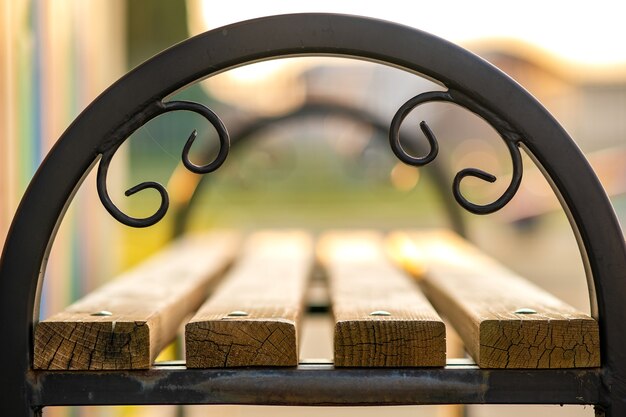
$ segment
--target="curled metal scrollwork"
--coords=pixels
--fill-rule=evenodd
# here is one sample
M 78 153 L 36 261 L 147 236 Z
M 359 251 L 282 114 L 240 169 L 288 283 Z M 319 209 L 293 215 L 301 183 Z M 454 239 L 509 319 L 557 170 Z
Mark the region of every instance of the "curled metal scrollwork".
M 492 183 L 496 181 L 496 176 L 476 168 L 467 168 L 462 170 L 455 175 L 452 186 L 453 195 L 458 203 L 467 210 L 475 214 L 489 214 L 501 209 L 513 198 L 521 183 L 523 167 L 519 146 L 522 137 L 507 122 L 465 95 L 455 90 L 422 93 L 410 99 L 397 111 L 392 120 L 389 133 L 390 146 L 395 155 L 404 163 L 415 166 L 423 166 L 433 161 L 438 153 L 438 142 L 434 134 L 425 121 L 420 122 L 420 128 L 424 134 L 430 146 L 429 152 L 424 156 L 412 156 L 403 148 L 400 138 L 400 128 L 405 118 L 417 107 L 422 104 L 432 102 L 448 102 L 456 104 L 478 115 L 490 124 L 499 134 L 506 144 L 512 159 L 513 172 L 509 186 L 499 198 L 489 204 L 481 205 L 473 203 L 466 199 L 461 192 L 461 183 L 464 178 L 470 176 Z
M 109 165 L 114 155 L 124 141 L 135 131 L 149 121 L 162 114 L 174 111 L 182 110 L 195 112 L 203 117 L 213 126 L 217 133 L 219 141 L 219 150 L 214 160 L 204 165 L 197 165 L 190 160 L 189 155 L 192 146 L 197 136 L 197 131 L 193 130 L 182 149 L 182 161 L 186 168 L 192 172 L 199 174 L 206 174 L 214 171 L 222 165 L 228 155 L 230 144 L 229 136 L 225 126 L 218 116 L 211 110 L 202 104 L 184 101 L 174 101 L 165 103 L 159 102 L 149 107 L 146 111 L 130 121 L 116 132 L 112 140 L 108 142 L 106 147 L 100 150 L 101 156 L 97 174 L 97 190 L 102 203 L 108 212 L 118 221 L 128 226 L 140 228 L 153 225 L 164 217 L 169 207 L 169 196 L 164 186 L 159 183 L 151 181 L 143 182 L 132 187 L 125 192 L 126 197 L 147 189 L 154 189 L 159 193 L 161 200 L 159 207 L 153 215 L 143 218 L 132 217 L 122 212 L 113 202 L 108 194 L 106 181 Z

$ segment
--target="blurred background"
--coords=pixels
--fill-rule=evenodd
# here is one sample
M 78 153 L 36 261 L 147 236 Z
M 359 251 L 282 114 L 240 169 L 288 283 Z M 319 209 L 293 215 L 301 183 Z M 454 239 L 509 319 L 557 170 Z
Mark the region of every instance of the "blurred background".
M 431 167 L 419 170 L 402 165 L 390 152 L 386 134 L 393 114 L 410 97 L 442 87 L 420 77 L 377 64 L 337 58 L 291 58 L 246 66 L 199 82 L 176 94 L 174 98 L 203 102 L 221 116 L 235 140 L 228 161 L 216 172 L 201 179 L 179 168 L 182 146 L 193 128 L 200 134 L 191 159 L 198 162 L 211 160 L 215 134 L 209 124 L 194 115 L 177 112 L 161 116 L 134 133 L 113 158 L 107 185 L 114 201 L 131 216 L 150 216 L 158 205 L 158 197 L 147 192 L 127 199 L 122 192 L 144 180 L 166 183 L 173 204 L 162 222 L 148 229 L 127 229 L 109 216 L 96 196 L 94 172 L 88 176 L 72 203 L 56 239 L 46 274 L 41 313 L 45 318 L 145 258 L 183 231 L 222 227 L 253 229 L 264 227 L 304 227 L 314 231 L 345 227 L 390 230 L 403 227 L 451 227 L 463 232 L 480 247 L 521 274 L 581 310 L 590 311 L 583 268 L 572 231 L 546 181 L 525 156 L 522 187 L 512 202 L 496 214 L 481 218 L 462 211 L 451 199 L 450 184 L 456 171 L 475 166 L 499 177 L 494 185 L 467 179 L 462 191 L 475 203 L 493 202 L 507 186 L 512 166 L 505 145 L 492 128 L 471 113 L 449 104 L 427 104 L 416 109 L 405 123 L 407 139 L 422 147 L 425 141 L 415 126 L 425 119 L 440 141 L 440 155 Z M 626 30 L 621 20 L 624 12 L 617 2 L 584 3 L 532 1 L 506 6 L 494 1 L 439 1 L 428 4 L 394 1 L 230 1 L 224 4 L 199 0 L 38 0 L 1 0 L 0 17 L 0 244 L 4 239 L 17 204 L 35 170 L 64 129 L 102 91 L 129 70 L 165 48 L 203 31 L 249 18 L 282 13 L 317 11 L 359 14 L 407 24 L 458 43 L 498 66 L 536 96 L 560 121 L 587 156 L 611 197 L 622 223 L 626 215 Z M 45 416 L 125 416 L 226 415 L 319 415 L 330 410 L 310 408 L 237 407 L 187 408 L 163 407 L 61 408 L 45 409 Z M 590 407 L 473 407 L 396 407 L 389 409 L 331 409 L 333 414 L 349 416 L 388 415 L 450 416 L 541 415 L 594 415 Z M 321 357 L 331 350 L 331 346 L 310 346 L 311 355 Z

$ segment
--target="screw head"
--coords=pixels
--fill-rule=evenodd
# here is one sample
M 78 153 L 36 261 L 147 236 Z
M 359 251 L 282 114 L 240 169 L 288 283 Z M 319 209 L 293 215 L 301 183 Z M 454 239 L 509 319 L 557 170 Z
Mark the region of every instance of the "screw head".
M 95 312 L 90 315 L 92 316 L 112 316 L 113 314 L 112 312 L 104 310 L 100 310 L 102 311 Z
M 227 317 L 245 317 L 249 315 L 249 313 L 244 311 L 239 310 L 235 310 L 227 314 Z
M 383 310 L 377 310 L 370 313 L 370 316 L 391 316 L 391 313 L 387 311 Z
M 533 309 L 529 308 L 520 308 L 513 312 L 516 314 L 537 314 L 537 311 Z

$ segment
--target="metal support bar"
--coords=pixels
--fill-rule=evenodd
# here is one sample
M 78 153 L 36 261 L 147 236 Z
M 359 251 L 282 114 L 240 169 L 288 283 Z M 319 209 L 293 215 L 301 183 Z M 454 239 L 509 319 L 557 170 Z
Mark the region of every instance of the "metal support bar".
M 599 402 L 600 369 L 520 370 L 486 370 L 461 362 L 451 362 L 444 368 L 334 368 L 331 363 L 301 364 L 296 368 L 196 369 L 188 369 L 182 364 L 163 364 L 146 371 L 80 371 L 30 372 L 28 378 L 30 399 L 32 406 L 60 405 L 173 404 L 235 404 L 323 406 L 406 405 L 435 404 L 591 404 Z

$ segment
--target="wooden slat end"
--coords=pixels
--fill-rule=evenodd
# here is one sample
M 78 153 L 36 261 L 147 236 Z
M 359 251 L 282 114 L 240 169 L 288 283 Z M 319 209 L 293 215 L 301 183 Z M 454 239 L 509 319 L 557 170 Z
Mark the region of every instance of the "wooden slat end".
M 257 366 L 297 366 L 298 362 L 296 322 L 289 320 L 272 319 L 265 321 L 258 319 L 254 320 L 246 319 L 241 320 L 226 318 L 221 320 L 191 322 L 187 324 L 185 337 L 186 343 L 186 359 L 188 368 L 207 368 Z
M 150 325 L 144 321 L 126 321 L 122 322 L 109 320 L 103 321 L 72 322 L 56 321 L 52 320 L 38 323 L 35 332 L 35 343 L 34 368 L 44 370 L 109 370 L 132 369 L 148 369 L 151 365 L 153 358 L 159 352 L 150 352 Z
M 480 344 L 477 361 L 478 365 L 483 368 L 542 369 L 567 368 L 584 368 L 600 366 L 599 331 L 597 322 L 590 318 L 558 319 L 528 319 L 517 320 L 486 320 L 480 323 Z
M 336 322 L 334 340 L 334 362 L 336 367 L 441 367 L 446 365 L 445 324 L 438 320 L 387 320 L 383 318 L 372 320 L 345 320 Z

